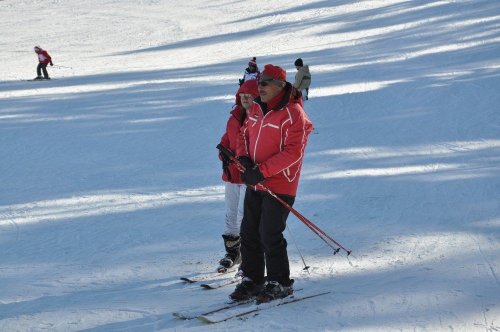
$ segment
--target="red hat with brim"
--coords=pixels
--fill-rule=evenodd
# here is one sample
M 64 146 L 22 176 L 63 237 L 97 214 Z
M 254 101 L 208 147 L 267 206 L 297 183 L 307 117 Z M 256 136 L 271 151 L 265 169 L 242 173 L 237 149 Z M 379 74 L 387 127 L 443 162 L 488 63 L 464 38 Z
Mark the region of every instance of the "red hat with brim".
M 264 69 L 260 77 L 260 81 L 273 80 L 277 80 L 286 81 L 286 71 L 282 68 L 278 66 L 275 66 L 271 64 L 264 65 Z

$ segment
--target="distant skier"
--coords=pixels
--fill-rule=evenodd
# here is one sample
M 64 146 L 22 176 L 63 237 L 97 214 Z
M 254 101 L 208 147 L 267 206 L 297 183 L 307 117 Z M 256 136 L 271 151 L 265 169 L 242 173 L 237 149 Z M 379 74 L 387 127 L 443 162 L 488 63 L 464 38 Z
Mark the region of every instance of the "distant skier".
M 302 59 L 298 58 L 294 63 L 295 67 L 296 65 L 297 72 L 295 76 L 295 80 L 293 85 L 296 89 L 301 91 L 303 96 L 304 100 L 308 100 L 308 93 L 311 82 L 311 76 L 308 65 L 304 65 Z
M 222 235 L 226 252 L 225 256 L 219 261 L 220 267 L 217 269 L 221 272 L 241 262 L 240 249 L 240 227 L 243 216 L 243 203 L 245 194 L 246 186 L 240 178 L 240 173 L 235 164 L 221 153 L 218 157 L 222 160 L 223 170 L 222 178 L 225 183 L 225 200 L 226 210 L 224 231 Z M 236 153 L 237 141 L 241 127 L 247 118 L 247 113 L 250 109 L 255 98 L 259 96 L 257 80 L 247 80 L 239 89 L 236 96 L 236 103 L 231 112 L 226 126 L 226 130 L 221 139 L 220 144 L 226 148 Z
M 34 79 L 50 79 L 50 78 L 47 71 L 47 65 L 53 66 L 53 64 L 51 56 L 44 50 L 38 46 L 34 46 L 34 50 L 36 54 L 37 52 L 39 63 L 37 67 L 37 77 Z M 43 72 L 43 78 L 42 75 L 42 70 Z
M 254 80 L 259 78 L 260 72 L 257 65 L 256 58 L 257 57 L 254 57 L 249 61 L 248 66 L 245 70 L 243 78 L 239 80 L 239 82 L 240 86 L 246 81 L 254 79 Z

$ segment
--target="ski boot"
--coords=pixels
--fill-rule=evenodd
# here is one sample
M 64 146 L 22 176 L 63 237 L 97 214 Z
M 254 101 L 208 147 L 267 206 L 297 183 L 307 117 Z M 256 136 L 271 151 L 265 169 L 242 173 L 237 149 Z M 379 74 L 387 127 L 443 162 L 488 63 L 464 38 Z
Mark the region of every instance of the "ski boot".
M 239 236 L 229 235 L 222 235 L 224 241 L 224 245 L 226 250 L 226 255 L 219 262 L 220 265 L 217 270 L 222 273 L 226 271 L 233 266 L 241 263 L 241 256 L 240 254 L 241 240 Z
M 264 287 L 264 283 L 257 283 L 248 277 L 244 277 L 241 282 L 237 285 L 235 289 L 229 296 L 233 301 L 243 301 L 248 300 L 254 297 L 260 293 Z
M 256 300 L 257 304 L 269 302 L 276 299 L 281 299 L 293 294 L 293 286 L 294 280 L 292 279 L 289 285 L 286 286 L 276 281 L 268 281 L 262 291 L 256 296 Z

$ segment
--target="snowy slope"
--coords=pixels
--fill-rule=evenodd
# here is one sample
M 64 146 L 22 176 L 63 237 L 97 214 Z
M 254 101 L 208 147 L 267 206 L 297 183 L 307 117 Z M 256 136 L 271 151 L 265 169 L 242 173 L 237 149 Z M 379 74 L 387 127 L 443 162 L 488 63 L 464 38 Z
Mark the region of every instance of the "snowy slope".
M 0 0 L 1 54 L 0 105 L 0 331 L 162 331 L 166 330 L 403 331 L 500 331 L 500 27 L 500 4 L 496 1 L 319 0 L 293 1 L 169 1 L 147 0 L 70 1 Z M 232 287 L 206 291 L 179 282 L 179 276 L 213 269 L 223 252 L 221 234 L 224 209 L 220 167 L 215 147 L 221 137 L 243 67 L 253 55 L 261 67 L 268 62 L 286 67 L 290 81 L 295 73 L 292 62 L 299 56 L 312 67 L 313 87 L 305 107 L 316 128 L 309 141 L 295 208 L 353 251 L 353 256 L 332 255 L 331 250 L 292 215 L 288 225 L 310 269 L 310 274 L 302 272 L 302 261 L 290 238 L 289 251 L 293 276 L 301 289 L 332 291 L 326 296 L 265 311 L 254 317 L 207 326 L 198 321 L 177 321 L 170 313 L 224 301 Z M 49 68 L 53 82 L 24 82 L 35 75 L 36 59 L 32 49 L 36 44 L 49 51 L 57 67 Z

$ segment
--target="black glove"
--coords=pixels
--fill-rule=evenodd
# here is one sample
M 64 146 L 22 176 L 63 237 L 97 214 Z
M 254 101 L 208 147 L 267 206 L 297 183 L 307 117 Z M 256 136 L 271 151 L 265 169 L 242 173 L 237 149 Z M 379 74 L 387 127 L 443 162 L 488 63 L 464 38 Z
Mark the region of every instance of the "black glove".
M 251 168 L 247 168 L 245 172 L 243 173 L 241 177 L 245 184 L 251 185 L 255 185 L 261 182 L 265 179 L 263 175 L 260 171 L 257 164 Z
M 237 158 L 240 163 L 246 170 L 251 168 L 255 165 L 254 164 L 250 158 L 246 156 L 241 156 Z
M 222 163 L 222 167 L 224 174 L 226 174 L 227 177 L 230 182 L 232 179 L 232 177 L 228 166 L 230 165 L 225 161 L 223 159 Z
M 50 66 L 53 66 L 53 64 L 54 63 L 50 62 Z
M 223 164 L 227 164 L 228 165 L 234 162 L 232 161 L 234 160 L 232 160 L 227 156 L 221 152 L 219 152 L 219 157 L 221 161 L 222 159 L 223 163 Z

